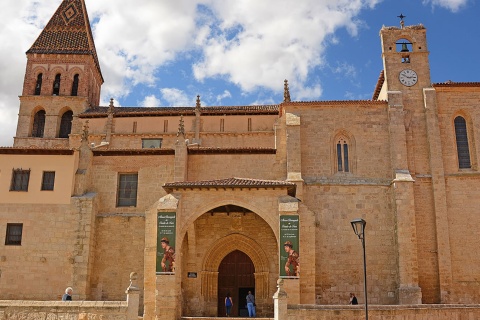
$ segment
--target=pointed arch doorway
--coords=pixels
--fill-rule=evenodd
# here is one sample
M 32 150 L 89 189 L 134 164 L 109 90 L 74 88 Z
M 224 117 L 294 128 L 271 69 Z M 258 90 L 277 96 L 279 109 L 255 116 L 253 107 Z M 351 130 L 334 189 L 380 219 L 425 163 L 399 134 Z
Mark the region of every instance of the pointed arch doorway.
M 226 255 L 220 264 L 218 271 L 218 316 L 223 318 L 226 314 L 225 301 L 226 294 L 229 293 L 233 300 L 233 306 L 231 312 L 231 316 L 248 316 L 248 311 L 247 313 L 245 298 L 249 290 L 254 294 L 255 280 L 255 268 L 253 263 L 249 256 L 243 252 L 238 250 L 236 250 Z

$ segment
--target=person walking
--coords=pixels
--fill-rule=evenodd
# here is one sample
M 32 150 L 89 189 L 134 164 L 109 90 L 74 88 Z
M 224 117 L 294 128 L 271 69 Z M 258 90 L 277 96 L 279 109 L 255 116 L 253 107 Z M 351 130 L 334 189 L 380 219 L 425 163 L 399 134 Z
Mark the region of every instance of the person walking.
M 72 297 L 73 289 L 71 287 L 67 287 L 65 290 L 65 294 L 63 294 L 62 299 L 62 301 L 72 301 Z
M 249 317 L 256 317 L 256 313 L 255 308 L 256 304 L 255 303 L 255 298 L 251 291 L 248 291 L 248 295 L 246 297 L 247 307 L 249 315 Z
M 230 293 L 227 293 L 225 300 L 226 316 L 229 317 L 230 317 L 230 315 L 231 309 L 233 305 L 233 301 L 230 295 Z

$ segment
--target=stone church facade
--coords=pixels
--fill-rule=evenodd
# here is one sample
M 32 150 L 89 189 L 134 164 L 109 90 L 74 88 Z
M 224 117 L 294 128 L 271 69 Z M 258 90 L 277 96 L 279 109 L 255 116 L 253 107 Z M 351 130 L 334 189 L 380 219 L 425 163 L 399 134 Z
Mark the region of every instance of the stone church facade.
M 478 165 L 480 138 L 480 83 L 431 83 L 425 26 L 383 27 L 380 31 L 383 67 L 371 100 L 353 101 L 292 101 L 286 80 L 284 84 L 284 99 L 278 105 L 205 107 L 198 96 L 196 106 L 166 108 L 116 107 L 112 98 L 109 106 L 99 106 L 102 76 L 84 0 L 64 0 L 28 52 L 25 79 L 20 101 L 17 131 L 12 147 L 0 147 L 0 235 L 6 237 L 0 248 L 0 299 L 57 300 L 67 285 L 74 288 L 74 300 L 123 300 L 130 272 L 138 272 L 144 319 L 176 319 L 182 316 L 223 316 L 223 298 L 228 291 L 236 303 L 232 315 L 245 313 L 244 296 L 248 290 L 255 292 L 258 316 L 272 316 L 276 280 L 282 276 L 289 304 L 345 305 L 351 291 L 363 302 L 362 247 L 349 222 L 357 217 L 366 220 L 366 256 L 369 304 L 454 304 L 479 303 L 480 245 L 480 176 Z M 297 221 L 296 244 L 300 262 L 294 274 L 285 274 L 283 218 Z M 161 241 L 168 230 L 173 253 L 169 259 Z M 171 229 L 163 229 L 167 217 L 174 217 Z

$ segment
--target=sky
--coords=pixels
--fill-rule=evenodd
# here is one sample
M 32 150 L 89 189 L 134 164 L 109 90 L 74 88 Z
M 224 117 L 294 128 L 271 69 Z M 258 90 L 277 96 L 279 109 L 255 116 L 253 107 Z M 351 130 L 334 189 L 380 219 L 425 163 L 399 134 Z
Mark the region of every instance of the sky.
M 201 96 L 202 106 L 216 106 L 277 104 L 282 102 L 284 79 L 288 79 L 292 100 L 370 100 L 382 67 L 379 31 L 384 26 L 400 26 L 398 16 L 403 13 L 405 25 L 423 24 L 426 28 L 432 81 L 480 82 L 479 54 L 480 50 L 480 5 L 477 0 L 174 0 L 85 0 L 103 75 L 105 82 L 102 87 L 101 105 L 107 106 L 110 98 L 115 98 L 115 106 L 159 107 L 176 106 L 194 106 L 197 94 Z M 26 53 L 60 4 L 62 0 L 3 0 L 0 18 L 0 146 L 12 146 L 16 130 L 19 102 L 18 97 L 22 91 L 26 62 Z

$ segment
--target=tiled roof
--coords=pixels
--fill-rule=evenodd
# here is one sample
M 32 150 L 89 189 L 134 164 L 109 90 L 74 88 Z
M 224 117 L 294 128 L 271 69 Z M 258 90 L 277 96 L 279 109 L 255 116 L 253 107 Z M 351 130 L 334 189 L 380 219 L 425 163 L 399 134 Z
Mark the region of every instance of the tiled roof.
M 383 69 L 380 73 L 379 77 L 377 81 L 376 88 L 375 86 L 374 92 L 372 98 L 372 100 L 378 100 L 379 95 L 385 80 L 384 70 Z
M 78 54 L 91 55 L 101 76 L 101 71 L 94 43 L 88 16 L 85 5 L 84 0 L 63 0 L 55 13 L 27 53 L 54 54 Z
M 328 101 L 294 101 L 286 103 L 282 103 L 282 106 L 308 106 L 315 105 L 326 106 L 330 105 L 334 106 L 338 105 L 345 106 L 353 105 L 362 106 L 369 106 L 384 105 L 386 102 L 382 100 L 332 100 Z
M 96 156 L 135 156 L 168 155 L 175 155 L 175 149 L 155 148 L 151 149 L 101 149 L 93 150 L 93 155 Z
M 140 107 L 115 107 L 113 110 L 114 117 L 130 117 L 153 116 L 165 116 L 178 115 L 191 116 L 195 115 L 195 107 L 156 107 L 152 108 Z M 203 116 L 214 115 L 221 115 L 225 114 L 232 115 L 279 115 L 279 105 L 255 105 L 253 106 L 229 106 L 207 107 L 201 107 L 200 111 Z M 94 107 L 88 109 L 78 116 L 81 118 L 89 118 L 106 117 L 108 114 L 109 107 Z
M 454 82 L 450 80 L 442 83 L 433 83 L 432 86 L 435 87 L 480 87 L 480 82 Z
M 185 181 L 179 182 L 165 183 L 163 187 L 167 192 L 171 192 L 175 189 L 190 188 L 273 188 L 278 187 L 283 188 L 287 188 L 289 196 L 295 196 L 296 186 L 294 183 L 284 181 L 274 180 L 251 179 L 247 178 L 237 178 L 233 177 L 233 178 L 214 180 L 192 181 Z
M 188 146 L 188 154 L 276 154 L 276 148 L 263 148 L 257 147 L 259 148 L 250 147 L 228 148 L 207 147 L 193 146 Z
M 74 149 L 60 148 L 33 148 L 11 147 L 0 147 L 0 154 L 4 154 L 25 155 L 74 155 Z

